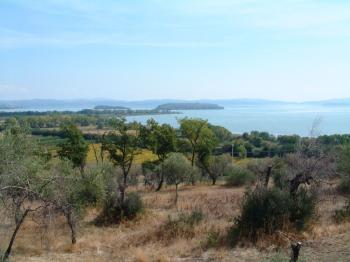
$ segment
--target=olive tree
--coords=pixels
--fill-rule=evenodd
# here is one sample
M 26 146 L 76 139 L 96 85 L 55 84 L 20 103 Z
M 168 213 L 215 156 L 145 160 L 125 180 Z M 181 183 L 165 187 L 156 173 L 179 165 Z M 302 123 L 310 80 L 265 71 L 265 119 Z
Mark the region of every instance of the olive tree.
M 197 119 L 186 118 L 179 120 L 180 126 L 180 130 L 182 138 L 184 138 L 189 142 L 190 146 L 190 156 L 191 166 L 194 167 L 196 156 L 197 155 L 201 154 L 200 159 L 204 159 L 210 155 L 216 144 L 216 139 L 213 132 L 209 127 L 207 121 L 202 119 Z M 195 182 L 195 179 L 192 175 L 191 180 L 193 186 Z
M 176 133 L 174 128 L 167 124 L 160 125 L 152 119 L 147 122 L 147 125 L 141 129 L 145 130 L 142 135 L 143 135 L 147 141 L 146 144 L 149 149 L 155 154 L 157 155 L 159 161 L 157 161 L 160 166 L 158 184 L 156 191 L 158 191 L 161 189 L 164 182 L 164 175 L 162 171 L 162 167 L 165 160 L 170 154 L 176 150 Z
M 209 156 L 208 159 L 203 161 L 202 165 L 209 177 L 212 181 L 212 184 L 215 185 L 218 178 L 218 177 L 223 176 L 232 164 L 232 157 L 227 154 L 223 154 L 225 155 L 213 156 Z
M 56 213 L 63 214 L 71 231 L 71 240 L 72 244 L 76 244 L 77 234 L 77 226 L 79 221 L 82 217 L 87 206 L 96 204 L 102 200 L 105 192 L 104 176 L 104 166 L 102 165 L 87 169 L 83 175 L 75 169 L 70 161 L 66 160 L 56 162 L 51 171 L 53 174 L 53 181 L 48 188 L 46 197 L 51 204 L 51 206 Z
M 13 219 L 14 228 L 7 247 L 4 253 L 4 260 L 10 256 L 17 234 L 28 215 L 32 213 L 37 212 L 49 205 L 45 196 L 47 188 L 53 180 L 48 170 L 47 158 L 45 158 L 42 150 L 30 135 L 18 127 L 7 129 L 3 135 L 0 134 L 0 195 L 2 208 L 8 217 Z
M 114 130 L 105 135 L 103 139 L 102 146 L 103 149 L 108 152 L 109 157 L 113 164 L 121 170 L 121 175 L 120 180 L 118 176 L 119 195 L 118 200 L 121 203 L 123 203 L 125 198 L 125 191 L 127 187 L 128 183 L 128 176 L 129 174 L 136 155 L 140 153 L 139 144 L 140 146 L 140 141 L 139 126 L 135 125 L 133 130 L 131 130 L 125 119 L 121 118 L 116 120 L 114 124 Z
M 78 129 L 76 125 L 72 124 L 62 126 L 61 131 L 66 139 L 63 142 L 59 144 L 58 154 L 60 158 L 67 158 L 72 162 L 74 167 L 78 167 L 82 172 L 86 164 L 86 160 L 89 149 L 88 145 L 83 136 L 82 132 Z
M 186 182 L 191 174 L 192 170 L 191 164 L 188 160 L 183 154 L 179 153 L 173 153 L 164 161 L 163 170 L 167 184 L 171 185 L 175 185 L 175 205 L 177 204 L 178 196 L 178 186 L 182 183 Z

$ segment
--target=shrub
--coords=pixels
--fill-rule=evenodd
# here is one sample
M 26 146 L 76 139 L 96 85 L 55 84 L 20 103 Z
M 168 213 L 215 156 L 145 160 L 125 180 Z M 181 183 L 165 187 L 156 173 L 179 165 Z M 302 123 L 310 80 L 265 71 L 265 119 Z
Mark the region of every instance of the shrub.
M 341 175 L 341 180 L 339 185 L 338 188 L 341 193 L 350 194 L 350 147 L 349 145 L 339 149 L 338 155 L 339 154 L 337 165 L 337 170 Z
M 333 220 L 334 219 L 336 223 L 341 223 L 345 221 L 350 221 L 350 199 L 343 209 L 340 209 L 336 210 L 333 216 Z
M 274 183 L 275 186 L 281 189 L 286 189 L 288 186 L 288 182 L 287 175 L 285 171 L 286 170 L 280 169 L 278 170 L 273 170 L 272 175 Z
M 290 208 L 289 213 L 290 211 L 290 222 L 292 222 L 299 230 L 304 228 L 306 224 L 314 215 L 316 210 L 315 211 L 316 205 L 316 199 L 315 195 L 311 192 L 309 192 L 305 189 L 300 189 L 297 193 L 292 199 Z
M 124 216 L 128 219 L 132 219 L 136 217 L 138 213 L 140 213 L 143 209 L 143 204 L 142 200 L 138 194 L 133 192 L 134 193 L 129 193 L 124 203 L 123 204 Z
M 92 168 L 94 169 L 87 169 L 84 174 L 81 178 L 78 185 L 77 186 L 77 196 L 83 204 L 87 205 L 92 204 L 92 205 L 96 204 L 101 201 L 104 197 L 105 193 L 104 186 L 104 182 L 101 173 L 103 171 L 96 168 Z
M 289 210 L 291 206 L 291 200 L 288 193 L 279 189 L 270 189 L 266 190 L 261 190 L 257 192 L 248 192 L 246 195 L 243 203 L 241 216 L 236 220 L 241 236 L 256 240 L 259 233 L 271 234 L 277 230 L 284 228 L 289 218 Z
M 247 169 L 240 167 L 232 167 L 228 172 L 226 178 L 225 178 L 227 187 L 228 186 L 239 186 L 251 184 L 256 180 L 255 174 Z
M 202 211 L 198 210 L 194 211 L 190 212 L 192 213 L 181 213 L 176 219 L 172 219 L 169 215 L 168 220 L 164 226 L 161 230 L 162 234 L 164 234 L 165 238 L 167 239 L 171 239 L 179 237 L 190 238 L 194 237 L 194 226 L 196 225 L 203 220 L 204 217 Z
M 112 196 L 112 195 L 105 200 L 103 209 L 100 215 L 96 218 L 95 223 L 97 225 L 104 225 L 115 224 L 119 223 L 123 220 L 130 220 L 134 219 L 137 215 L 139 213 L 143 210 L 143 203 L 140 197 L 137 193 L 129 193 L 123 203 L 119 202 L 116 197 Z
M 250 192 L 246 193 L 242 207 L 241 215 L 235 219 L 235 224 L 230 230 L 228 234 L 228 241 L 231 245 L 235 245 L 240 239 L 248 239 L 254 242 L 258 240 L 259 236 L 266 234 L 270 235 L 274 233 L 278 230 L 282 230 L 291 225 L 295 226 L 298 229 L 302 229 L 312 216 L 314 215 L 316 203 L 314 195 L 309 193 L 305 190 L 300 190 L 297 194 L 292 196 L 288 191 L 285 191 L 278 188 L 271 189 L 261 189 L 258 191 Z
M 338 186 L 338 191 L 342 194 L 350 194 L 350 177 L 344 176 L 340 179 L 340 182 Z

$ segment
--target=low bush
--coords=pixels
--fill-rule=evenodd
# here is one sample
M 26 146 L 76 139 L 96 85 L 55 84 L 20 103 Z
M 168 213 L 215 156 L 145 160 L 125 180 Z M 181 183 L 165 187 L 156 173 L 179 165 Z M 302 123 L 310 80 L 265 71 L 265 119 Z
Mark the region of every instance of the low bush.
M 94 205 L 98 203 L 104 198 L 105 194 L 104 186 L 104 182 L 99 169 L 95 168 L 96 169 L 87 169 L 84 174 L 81 178 L 78 185 L 77 192 L 78 196 L 77 196 L 82 202 L 87 204 L 88 205 Z
M 291 204 L 289 212 L 290 214 L 290 222 L 295 225 L 298 230 L 300 230 L 304 229 L 307 224 L 308 221 L 315 215 L 316 211 L 316 199 L 315 195 L 311 192 L 309 192 L 305 189 L 302 189 L 298 191 L 298 192 L 295 196 L 291 198 Z
M 119 202 L 116 197 L 109 197 L 105 200 L 102 212 L 96 219 L 95 222 L 96 225 L 104 225 L 115 224 L 119 223 L 123 220 L 131 220 L 135 218 L 143 209 L 143 203 L 141 197 L 136 193 L 129 193 L 123 203 Z
M 350 221 L 350 199 L 345 206 L 344 207 L 344 208 L 336 210 L 333 216 L 333 220 L 334 219 L 336 223 L 341 223 L 346 221 Z
M 340 179 L 340 182 L 338 186 L 338 191 L 342 194 L 350 194 L 350 178 L 345 176 Z
M 287 176 L 285 172 L 285 170 L 281 169 L 277 170 L 273 170 L 272 174 L 273 180 L 275 186 L 281 189 L 286 189 L 288 186 L 288 181 Z
M 302 229 L 314 214 L 316 204 L 315 197 L 310 193 L 305 190 L 300 190 L 294 197 L 287 191 L 276 188 L 271 189 L 261 189 L 257 191 L 246 193 L 242 206 L 241 216 L 235 218 L 235 224 L 230 230 L 228 234 L 228 241 L 231 245 L 235 245 L 240 239 L 247 239 L 255 243 L 261 235 L 271 235 L 278 230 L 282 230 L 292 226 L 298 229 Z
M 226 185 L 229 186 L 239 186 L 251 184 L 255 181 L 256 177 L 254 173 L 247 169 L 240 167 L 232 167 L 226 174 L 226 179 L 225 177 Z
M 162 234 L 162 238 L 168 239 L 166 240 L 173 239 L 178 237 L 189 238 L 193 238 L 194 236 L 194 227 L 203 220 L 204 217 L 202 212 L 199 210 L 195 210 L 197 211 L 193 211 L 190 213 L 181 213 L 178 217 L 174 219 L 169 216 L 167 221 L 164 226 L 161 230 Z
M 289 218 L 289 212 L 291 205 L 291 199 L 288 193 L 279 189 L 270 189 L 266 190 L 261 190 L 257 192 L 250 192 L 246 194 L 245 199 L 243 203 L 241 216 L 235 220 L 238 226 L 240 235 L 255 241 L 260 233 L 271 234 L 277 230 L 283 229 L 288 222 Z

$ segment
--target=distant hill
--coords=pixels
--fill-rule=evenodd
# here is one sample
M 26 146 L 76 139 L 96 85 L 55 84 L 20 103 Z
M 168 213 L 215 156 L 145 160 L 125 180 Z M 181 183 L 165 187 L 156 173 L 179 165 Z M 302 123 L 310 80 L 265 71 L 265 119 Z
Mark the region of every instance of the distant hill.
M 214 110 L 223 109 L 225 108 L 216 104 L 204 103 L 165 103 L 167 104 L 158 105 L 160 106 L 156 107 L 156 110 Z
M 130 108 L 122 106 L 118 106 L 102 105 L 97 105 L 99 106 L 95 106 L 94 109 L 97 110 L 129 110 Z
M 327 106 L 350 106 L 350 99 L 332 99 L 330 100 L 317 101 L 311 102 L 305 102 L 308 104 L 318 105 Z

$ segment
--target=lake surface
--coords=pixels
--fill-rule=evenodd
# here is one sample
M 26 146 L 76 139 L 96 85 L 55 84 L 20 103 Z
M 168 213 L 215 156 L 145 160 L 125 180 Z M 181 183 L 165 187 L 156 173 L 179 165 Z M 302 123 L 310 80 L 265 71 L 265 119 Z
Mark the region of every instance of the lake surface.
M 307 104 L 266 104 L 262 105 L 226 106 L 224 110 L 193 110 L 181 111 L 182 114 L 135 116 L 127 117 L 128 121 L 136 121 L 144 123 L 150 118 L 153 118 L 160 123 L 168 123 L 175 127 L 179 126 L 178 125 L 177 119 L 188 117 L 202 118 L 207 120 L 213 124 L 222 126 L 234 133 L 238 134 L 255 130 L 260 131 L 266 131 L 274 135 L 291 134 L 296 134 L 304 136 L 308 136 L 312 127 L 314 122 L 318 123 L 317 127 L 319 135 L 326 134 L 350 134 L 350 106 L 327 106 Z M 0 110 L 1 111 L 50 111 L 54 110 L 61 111 L 78 111 L 85 108 L 94 108 L 90 105 L 76 105 L 78 106 L 32 107 L 10 110 Z M 133 108 L 136 109 L 152 109 L 145 106 L 141 108 Z
M 340 106 L 335 106 L 301 105 L 294 104 L 292 105 L 270 105 L 244 106 L 228 107 L 223 110 L 195 110 L 181 111 L 183 114 L 169 115 L 145 116 L 134 116 L 126 118 L 130 121 L 136 121 L 144 123 L 150 118 L 154 118 L 158 123 L 167 123 L 177 127 L 178 125 L 177 119 L 185 117 L 191 117 L 207 119 L 211 124 L 223 126 L 234 133 L 238 133 L 249 132 L 254 130 L 261 131 L 266 131 L 274 135 L 289 134 L 296 134 L 304 136 L 308 136 L 313 126 L 316 125 L 316 131 L 317 135 L 330 134 L 350 134 L 350 107 Z

